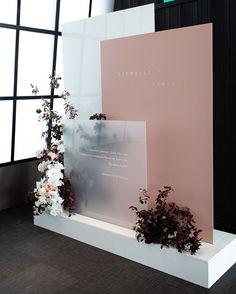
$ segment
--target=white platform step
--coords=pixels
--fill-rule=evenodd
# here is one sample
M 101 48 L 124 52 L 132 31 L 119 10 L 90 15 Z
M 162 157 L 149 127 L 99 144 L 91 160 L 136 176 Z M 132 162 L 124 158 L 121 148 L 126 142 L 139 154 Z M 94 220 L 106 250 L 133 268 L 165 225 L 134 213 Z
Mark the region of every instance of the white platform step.
M 187 253 L 178 253 L 176 249 L 168 248 L 160 249 L 160 245 L 146 244 L 137 242 L 134 231 L 108 223 L 83 216 L 77 214 L 70 217 L 66 216 L 54 217 L 46 213 L 42 215 L 34 217 L 34 224 L 44 228 L 64 235 L 96 247 L 118 255 L 174 276 L 207 288 L 210 288 L 236 261 L 236 235 L 214 230 L 214 245 L 203 243 L 200 250 L 194 256 Z

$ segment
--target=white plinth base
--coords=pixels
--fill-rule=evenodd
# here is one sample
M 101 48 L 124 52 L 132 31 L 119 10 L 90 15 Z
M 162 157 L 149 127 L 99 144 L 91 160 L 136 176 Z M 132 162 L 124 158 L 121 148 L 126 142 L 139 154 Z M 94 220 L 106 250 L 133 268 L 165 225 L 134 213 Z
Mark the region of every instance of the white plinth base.
M 197 284 L 206 288 L 210 288 L 236 261 L 236 235 L 231 234 L 214 230 L 214 245 L 204 243 L 196 255 L 191 255 L 187 253 L 180 254 L 174 249 L 160 249 L 159 245 L 146 244 L 137 242 L 134 231 L 94 219 L 79 215 L 54 217 L 45 213 L 34 218 L 34 224 L 47 229 L 64 235 L 96 247 L 118 255 L 185 280 Z

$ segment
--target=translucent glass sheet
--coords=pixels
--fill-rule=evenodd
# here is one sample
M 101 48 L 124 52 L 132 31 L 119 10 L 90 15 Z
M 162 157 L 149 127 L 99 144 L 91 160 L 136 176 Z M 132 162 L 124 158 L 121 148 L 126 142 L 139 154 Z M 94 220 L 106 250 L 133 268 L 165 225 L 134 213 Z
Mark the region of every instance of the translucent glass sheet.
M 69 22 L 75 21 L 81 19 L 87 18 L 89 13 L 89 6 L 90 0 L 61 0 L 60 19 L 60 24 L 63 24 Z M 61 25 L 60 28 L 61 30 Z
M 101 73 L 100 50 L 100 41 L 103 40 L 145 33 L 154 32 L 155 28 L 154 23 L 154 4 L 151 4 L 121 11 L 119 11 L 93 17 L 89 19 L 82 20 L 63 25 L 63 60 L 64 68 L 65 88 L 71 92 L 73 104 L 80 110 L 80 119 L 88 119 L 93 113 L 102 111 L 101 92 Z M 96 6 L 96 1 L 93 1 Z
M 19 60 L 18 75 L 18 95 L 32 95 L 31 90 L 30 83 L 38 86 L 41 95 L 50 95 L 49 78 L 49 74 L 51 74 L 52 68 L 52 59 L 53 51 L 54 37 L 50 35 L 37 33 L 25 32 L 21 31 L 20 34 Z
M 14 30 L 0 28 L 0 38 L 1 42 L 0 53 L 0 96 L 12 96 L 13 94 L 13 87 L 14 69 L 15 47 L 15 34 L 16 34 Z
M 92 7 L 91 16 L 94 16 L 107 13 L 110 12 L 112 12 L 114 7 L 114 0 L 97 0 L 92 2 Z
M 38 114 L 36 113 L 36 109 L 40 108 L 42 104 L 42 100 L 21 100 L 17 102 L 16 125 L 15 151 L 15 160 L 18 160 L 37 156 L 36 155 L 36 151 L 44 146 L 44 141 L 41 137 L 42 133 L 45 129 L 42 123 L 38 122 Z
M 55 26 L 56 4 L 57 0 L 21 0 L 21 25 L 26 26 L 32 27 L 39 28 L 54 30 Z
M 1 149 L 0 156 L 0 163 L 8 162 L 10 161 L 11 153 L 11 145 L 12 125 L 12 101 L 0 101 L 0 136 L 1 146 L 0 151 Z
M 17 6 L 17 0 L 0 0 L 0 23 L 3 23 L 16 24 Z
M 64 138 L 66 150 L 65 155 L 65 170 L 71 181 L 76 194 L 76 211 L 84 215 L 92 217 L 112 223 L 130 228 L 135 224 L 135 214 L 127 208 L 132 205 L 138 205 L 139 188 L 145 188 L 147 179 L 146 146 L 146 122 L 106 121 L 80 121 L 77 119 L 68 122 L 64 134 Z

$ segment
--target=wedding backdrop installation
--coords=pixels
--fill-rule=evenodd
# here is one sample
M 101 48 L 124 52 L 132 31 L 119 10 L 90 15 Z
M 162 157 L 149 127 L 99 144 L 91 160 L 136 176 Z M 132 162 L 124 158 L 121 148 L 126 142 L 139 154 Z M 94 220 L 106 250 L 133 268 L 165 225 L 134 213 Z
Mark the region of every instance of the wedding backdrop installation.
M 148 181 L 154 192 L 168 182 L 175 187 L 175 202 L 181 205 L 187 205 L 197 217 L 198 227 L 203 230 L 204 237 L 207 241 L 212 242 L 213 216 L 212 211 L 212 129 L 211 52 L 211 25 L 200 26 L 160 33 L 144 34 L 153 30 L 152 16 L 155 8 L 150 4 L 142 7 L 114 13 L 63 25 L 63 37 L 65 76 L 65 84 L 72 94 L 71 98 L 75 106 L 80 109 L 80 118 L 87 118 L 92 112 L 105 112 L 110 120 L 137 121 L 147 121 L 148 167 Z M 174 54 L 169 60 L 163 59 L 163 54 L 170 54 L 175 51 L 175 47 L 179 53 L 178 57 Z M 117 18 L 125 24 L 123 31 L 118 23 Z M 141 24 L 137 27 L 133 25 L 134 20 Z M 200 53 L 196 52 L 198 47 L 198 41 L 201 48 Z M 167 154 L 168 150 L 174 161 L 172 162 Z M 197 150 L 196 141 L 202 142 Z M 130 27 L 129 17 L 132 21 L 132 29 Z M 159 86 L 163 81 L 166 87 Z M 198 56 L 198 62 L 195 62 L 195 56 Z M 197 184 L 198 177 L 202 185 Z M 129 37 L 130 33 L 138 36 Z M 100 81 L 102 77 L 102 92 Z M 126 38 L 122 38 L 124 32 Z M 146 98 L 150 103 L 146 104 Z M 198 79 L 201 83 L 197 84 Z
M 80 165 L 88 182 L 87 196 L 90 196 L 91 188 L 96 188 L 96 173 L 103 177 L 103 183 L 99 191 L 101 196 L 105 195 L 102 190 L 116 181 L 121 187 L 126 182 L 136 190 L 138 182 L 130 182 L 125 173 L 126 166 L 137 168 L 138 159 L 133 165 L 128 159 L 129 152 L 122 152 L 119 148 L 114 151 L 107 149 L 117 137 L 114 131 L 107 137 L 103 131 L 112 118 L 128 123 L 130 119 L 146 123 L 148 133 L 147 140 L 149 145 L 147 149 L 150 170 L 150 157 L 159 162 L 159 173 L 156 180 L 148 174 L 147 178 L 155 185 L 175 181 L 176 187 L 173 194 L 178 206 L 165 203 L 164 199 L 169 190 L 161 191 L 157 198 L 158 207 L 153 210 L 141 210 L 134 208 L 140 218 L 136 225 L 137 237 L 149 242 L 159 242 L 158 236 L 150 236 L 153 226 L 149 224 L 149 217 L 163 220 L 162 232 L 166 233 L 170 231 L 165 225 L 165 220 L 174 227 L 180 228 L 180 235 L 186 236 L 182 217 L 186 216 L 187 229 L 192 227 L 195 245 L 187 238 L 190 252 L 194 253 L 198 246 L 198 231 L 192 223 L 192 213 L 181 207 L 189 201 L 194 214 L 198 219 L 196 225 L 206 233 L 203 239 L 211 243 L 212 233 L 212 92 L 211 33 L 212 29 L 210 24 L 162 32 L 149 33 L 110 40 L 112 31 L 119 30 L 117 17 L 120 17 L 125 26 L 125 33 L 128 25 L 126 11 L 113 13 L 86 21 L 80 21 L 65 25 L 63 32 L 64 48 L 65 76 L 72 86 L 74 94 L 71 98 L 76 101 L 83 115 L 90 110 L 91 104 L 99 114 L 100 107 L 107 110 L 108 121 L 90 122 L 89 132 L 80 127 L 70 129 L 78 133 L 77 137 L 91 143 L 91 147 L 82 145 L 78 150 L 86 160 Z M 235 235 L 214 230 L 214 245 L 203 244 L 203 248 L 194 258 L 189 254 L 182 255 L 172 249 L 161 250 L 161 245 L 137 244 L 134 231 L 100 219 L 77 214 L 70 218 L 63 216 L 53 217 L 48 214 L 34 217 L 35 224 L 108 251 L 174 275 L 208 288 L 234 264 Z M 89 75 L 91 60 L 83 52 L 96 52 L 95 56 L 100 57 L 98 46 L 104 31 L 106 39 L 101 42 L 102 56 L 101 60 L 102 72 L 102 96 L 99 85 L 101 81 L 98 74 Z M 167 239 L 160 237 L 163 241 L 162 245 L 174 244 L 181 251 L 185 248 L 178 236 L 178 230 L 173 230 Z M 81 176 L 72 169 L 68 176 L 80 184 Z M 143 15 L 144 9 L 132 11 L 132 17 L 145 19 Z M 119 143 L 130 143 L 130 137 L 125 130 Z M 86 105 L 86 99 L 80 100 L 80 94 L 89 97 L 90 103 Z M 102 209 L 104 202 L 112 202 L 108 196 L 99 203 Z M 139 107 L 144 97 L 152 104 L 148 103 L 143 107 Z M 195 205 L 198 200 L 207 200 L 206 206 L 200 201 L 201 206 Z M 70 126 L 66 124 L 65 132 L 68 136 Z M 98 137 L 91 136 L 91 131 L 98 133 Z M 79 85 L 81 93 L 75 90 L 75 85 Z M 104 171 L 102 165 L 112 170 L 108 172 Z M 169 266 L 167 261 L 173 258 L 174 262 Z M 89 166 L 93 169 L 93 173 L 87 171 Z M 159 153 L 152 157 L 152 150 Z M 85 204 L 94 202 L 88 198 Z M 71 91 L 70 87 L 66 83 L 65 88 Z M 130 104 L 133 112 L 127 111 Z M 201 220 L 205 227 L 198 226 Z M 138 98 L 131 104 L 133 96 Z M 69 136 L 75 142 L 76 136 Z M 154 10 L 149 10 L 151 18 Z M 79 66 L 82 58 L 84 66 Z M 131 195 L 125 194 L 127 201 Z M 125 101 L 116 100 L 116 95 L 121 99 Z M 124 43 L 127 50 L 122 50 Z M 181 195 L 185 195 L 181 203 Z M 162 57 L 168 55 L 168 60 Z M 164 214 L 159 214 L 159 208 Z M 123 244 L 118 249 L 117 244 Z M 120 204 L 118 196 L 117 204 Z

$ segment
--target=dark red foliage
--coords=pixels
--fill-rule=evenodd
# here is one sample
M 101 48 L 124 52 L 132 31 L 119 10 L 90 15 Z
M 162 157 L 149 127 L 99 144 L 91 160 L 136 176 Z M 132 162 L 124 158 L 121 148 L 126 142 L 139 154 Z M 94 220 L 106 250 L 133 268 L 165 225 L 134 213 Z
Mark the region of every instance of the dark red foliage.
M 69 180 L 65 175 L 63 178 L 63 185 L 59 187 L 60 195 L 63 195 L 64 203 L 63 201 L 63 206 L 65 210 L 69 211 L 70 215 L 73 210 L 73 206 L 75 201 L 75 196 L 73 190 L 72 192 L 71 184 Z
M 147 210 L 142 210 L 138 211 L 137 207 L 132 206 L 130 207 L 137 215 L 138 219 L 134 227 L 138 241 L 143 241 L 146 243 L 155 243 L 161 244 L 161 248 L 166 247 L 175 247 L 179 252 L 188 251 L 194 255 L 201 245 L 201 239 L 199 236 L 200 230 L 196 228 L 194 224 L 195 222 L 189 208 L 185 207 L 180 207 L 173 202 L 168 203 L 167 199 L 172 189 L 170 186 L 165 186 L 163 191 L 159 190 L 155 203 L 155 207 Z M 149 197 L 148 193 L 145 189 L 141 189 L 140 204 L 147 204 Z
M 100 113 L 96 113 L 92 115 L 92 117 L 91 115 L 89 119 L 92 120 L 106 120 L 106 114 Z

